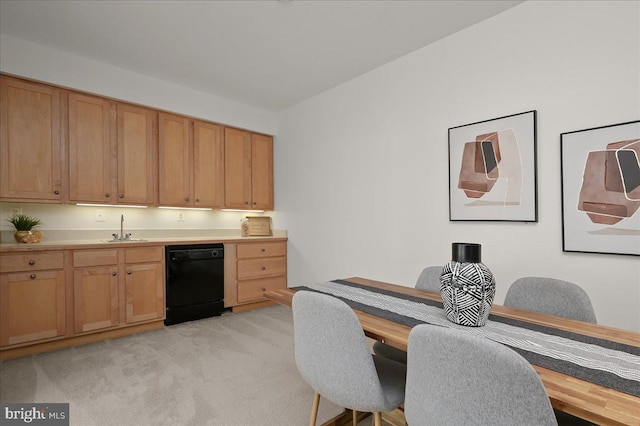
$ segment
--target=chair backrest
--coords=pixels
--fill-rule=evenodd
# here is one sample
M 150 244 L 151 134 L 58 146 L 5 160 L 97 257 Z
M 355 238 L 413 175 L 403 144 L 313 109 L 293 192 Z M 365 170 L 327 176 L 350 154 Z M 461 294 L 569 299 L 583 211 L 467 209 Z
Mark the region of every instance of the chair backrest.
M 405 413 L 407 422 L 410 426 L 435 425 L 556 425 L 556 419 L 544 386 L 532 366 L 521 356 L 509 348 L 485 338 L 472 336 L 463 331 L 431 325 L 418 325 L 412 329 L 409 337 Z
M 294 294 L 292 304 L 294 325 L 295 359 L 299 372 L 314 390 L 324 397 L 343 407 L 365 412 L 379 411 L 379 406 L 384 406 L 384 396 L 376 369 L 364 333 L 356 315 L 346 303 L 332 296 L 308 291 L 299 291 Z
M 541 277 L 524 277 L 516 280 L 509 288 L 503 305 L 526 310 L 597 324 L 595 312 L 588 295 L 582 288 L 575 284 L 557 279 Z
M 436 292 L 440 293 L 440 276 L 442 272 L 443 268 L 442 266 L 430 266 L 423 269 L 417 280 L 415 287 L 418 289 Z

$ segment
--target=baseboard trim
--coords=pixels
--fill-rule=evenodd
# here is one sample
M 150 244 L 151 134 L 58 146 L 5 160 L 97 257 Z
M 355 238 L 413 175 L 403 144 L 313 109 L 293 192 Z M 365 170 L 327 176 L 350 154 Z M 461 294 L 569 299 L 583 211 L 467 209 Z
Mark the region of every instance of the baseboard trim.
M 232 312 L 235 313 L 241 312 L 254 309 L 275 305 L 276 303 L 272 301 L 266 300 L 267 301 L 262 301 L 253 303 L 234 306 L 232 308 Z

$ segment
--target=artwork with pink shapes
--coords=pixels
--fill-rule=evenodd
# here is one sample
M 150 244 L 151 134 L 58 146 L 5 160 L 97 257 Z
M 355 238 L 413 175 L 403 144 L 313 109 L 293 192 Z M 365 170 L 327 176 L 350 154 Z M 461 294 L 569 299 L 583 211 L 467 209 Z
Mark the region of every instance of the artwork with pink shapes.
M 537 222 L 536 129 L 536 110 L 455 127 L 449 129 L 449 161 L 450 221 L 512 221 Z
M 589 252 L 615 254 L 640 255 L 640 120 L 565 133 L 561 134 L 562 194 L 563 243 L 563 251 Z

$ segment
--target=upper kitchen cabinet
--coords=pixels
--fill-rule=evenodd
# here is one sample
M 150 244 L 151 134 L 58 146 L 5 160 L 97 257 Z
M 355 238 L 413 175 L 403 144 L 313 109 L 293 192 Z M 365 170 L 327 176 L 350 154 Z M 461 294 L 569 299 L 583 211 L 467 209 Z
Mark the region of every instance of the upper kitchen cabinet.
M 193 147 L 190 135 L 190 123 L 188 118 L 164 113 L 159 113 L 158 121 L 159 125 L 159 204 L 163 206 L 192 206 L 192 157 Z
M 7 201 L 26 201 L 52 203 L 62 202 L 62 192 L 61 171 L 63 155 L 60 131 L 60 89 L 53 87 L 16 79 L 0 75 L 0 140 L 1 168 L 0 199 Z
M 117 202 L 116 188 L 117 167 L 115 118 L 116 110 L 115 103 L 106 99 L 70 92 L 68 100 L 69 114 L 68 118 L 69 158 L 69 198 L 71 202 L 96 202 L 110 204 Z
M 231 128 L 225 128 L 225 208 L 273 210 L 274 206 L 273 185 L 273 142 L 272 137 Z
M 155 140 L 156 134 L 155 130 L 157 113 L 150 109 L 121 103 L 117 103 L 117 202 L 121 204 L 130 204 L 153 205 L 156 200 L 156 176 L 157 154 Z
M 195 120 L 193 124 L 193 141 L 194 151 L 193 163 L 195 207 L 202 207 L 219 208 L 223 206 L 224 202 L 223 196 L 224 192 L 224 149 L 223 130 L 222 126 L 210 123 L 203 122 Z
M 256 134 L 252 134 L 251 155 L 251 176 L 252 198 L 252 209 L 274 210 L 273 155 L 273 140 L 271 136 Z
M 224 150 L 221 126 L 170 114 L 159 113 L 159 205 L 164 206 L 172 206 L 218 208 L 222 206 L 223 182 L 223 154 Z

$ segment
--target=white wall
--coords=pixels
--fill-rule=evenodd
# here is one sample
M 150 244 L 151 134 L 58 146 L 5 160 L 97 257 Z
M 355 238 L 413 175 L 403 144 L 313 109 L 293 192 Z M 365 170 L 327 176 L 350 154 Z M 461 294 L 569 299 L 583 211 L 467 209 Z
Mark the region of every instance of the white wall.
M 114 231 L 120 233 L 120 220 L 122 214 L 125 218 L 124 230 L 128 233 L 133 233 L 133 237 L 140 237 L 138 230 L 187 229 L 234 229 L 240 231 L 240 220 L 248 214 L 240 212 L 188 210 L 150 208 L 142 209 L 138 208 L 85 206 L 50 204 L 14 203 L 0 203 L 0 231 L 15 231 L 14 227 L 6 220 L 14 213 L 14 209 L 20 209 L 21 213 L 40 218 L 43 224 L 37 229 L 44 231 L 45 239 L 52 235 L 49 231 L 87 230 L 102 231 L 102 238 L 108 239 Z M 97 222 L 98 212 L 103 220 Z M 10 243 L 14 237 L 6 235 Z M 260 213 L 251 213 L 250 215 L 264 215 Z
M 277 220 L 289 233 L 289 286 L 296 286 L 314 281 L 353 276 L 361 276 L 412 286 L 423 266 L 448 262 L 452 241 L 480 242 L 483 246 L 483 260 L 497 276 L 497 303 L 501 303 L 511 282 L 522 276 L 549 276 L 578 283 L 590 294 L 600 323 L 640 332 L 640 263 L 638 257 L 562 252 L 560 190 L 560 133 L 639 119 L 640 115 L 640 2 L 564 2 L 530 1 L 415 52 L 281 113 L 275 162 Z M 538 223 L 448 222 L 447 128 L 534 109 L 538 111 Z
M 0 38 L 0 68 L 2 72 L 118 99 L 169 111 L 196 117 L 206 120 L 268 134 L 275 134 L 277 122 L 277 113 L 249 106 L 137 73 L 4 34 Z

